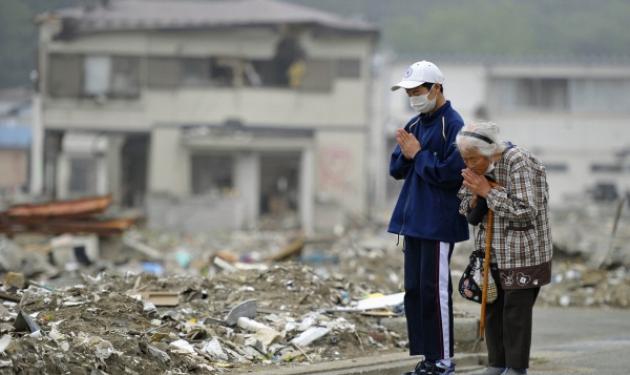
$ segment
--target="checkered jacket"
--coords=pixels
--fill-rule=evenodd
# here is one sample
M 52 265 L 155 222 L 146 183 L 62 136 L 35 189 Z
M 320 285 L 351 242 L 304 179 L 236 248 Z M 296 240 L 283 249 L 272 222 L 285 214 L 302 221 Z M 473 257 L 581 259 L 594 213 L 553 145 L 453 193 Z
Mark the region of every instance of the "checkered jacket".
M 496 164 L 492 176 L 499 186 L 492 189 L 486 198 L 489 209 L 494 211 L 493 239 L 492 244 L 492 262 L 498 267 L 501 277 L 500 283 L 507 289 L 527 288 L 539 286 L 549 283 L 551 274 L 552 244 L 548 214 L 548 204 L 549 190 L 544 166 L 527 150 L 510 144 Z M 463 185 L 458 194 L 461 200 L 460 213 L 465 215 L 470 211 L 471 193 Z M 485 247 L 485 232 L 486 217 L 481 223 L 475 237 L 475 248 L 482 251 Z

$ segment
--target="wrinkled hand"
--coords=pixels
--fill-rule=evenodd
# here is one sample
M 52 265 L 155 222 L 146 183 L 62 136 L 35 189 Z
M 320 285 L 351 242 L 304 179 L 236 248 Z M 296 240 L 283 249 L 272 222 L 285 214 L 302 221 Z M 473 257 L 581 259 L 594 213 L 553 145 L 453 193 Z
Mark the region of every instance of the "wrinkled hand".
M 413 159 L 416 155 L 421 149 L 420 143 L 413 133 L 409 133 L 403 129 L 398 129 L 396 133 L 396 140 L 401 149 L 401 150 L 406 159 Z
M 463 184 L 468 190 L 477 195 L 484 198 L 487 196 L 491 189 L 491 187 L 488 181 L 485 176 L 481 176 L 476 173 L 468 168 L 462 170 L 462 175 L 464 179 Z

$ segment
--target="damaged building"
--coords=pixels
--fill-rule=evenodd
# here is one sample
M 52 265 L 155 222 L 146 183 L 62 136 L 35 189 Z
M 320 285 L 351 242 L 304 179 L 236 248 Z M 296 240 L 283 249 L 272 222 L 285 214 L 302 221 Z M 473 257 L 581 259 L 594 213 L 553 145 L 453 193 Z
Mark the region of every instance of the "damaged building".
M 371 62 L 378 33 L 371 25 L 300 6 L 269 0 L 201 1 L 177 1 L 111 0 L 39 15 L 39 87 L 42 141 L 40 149 L 42 193 L 60 199 L 111 193 L 119 207 L 145 207 L 151 226 L 192 231 L 256 227 L 262 218 L 311 230 L 331 227 L 347 214 L 365 214 L 369 197 L 367 162 L 369 137 Z

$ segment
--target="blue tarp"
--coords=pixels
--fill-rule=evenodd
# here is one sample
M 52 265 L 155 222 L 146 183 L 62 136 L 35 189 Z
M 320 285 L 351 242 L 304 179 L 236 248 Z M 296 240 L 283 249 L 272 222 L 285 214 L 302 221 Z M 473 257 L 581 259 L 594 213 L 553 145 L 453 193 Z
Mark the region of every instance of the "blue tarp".
M 31 141 L 31 129 L 30 127 L 13 123 L 4 123 L 0 122 L 0 148 L 29 148 Z

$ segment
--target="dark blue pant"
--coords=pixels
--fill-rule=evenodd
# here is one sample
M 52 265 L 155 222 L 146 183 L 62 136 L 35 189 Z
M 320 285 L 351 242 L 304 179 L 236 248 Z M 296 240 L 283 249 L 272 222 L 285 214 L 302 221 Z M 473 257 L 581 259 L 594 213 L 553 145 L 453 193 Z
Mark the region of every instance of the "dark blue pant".
M 450 275 L 450 260 L 454 244 L 430 240 L 425 240 L 406 236 L 404 247 L 404 275 L 405 297 L 404 301 L 408 332 L 410 355 L 424 355 L 426 359 L 433 361 L 452 358 L 454 349 L 452 294 L 452 283 Z

